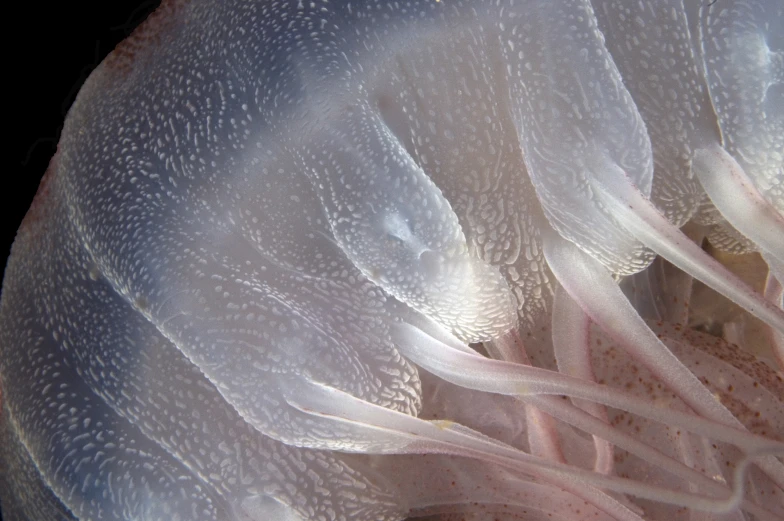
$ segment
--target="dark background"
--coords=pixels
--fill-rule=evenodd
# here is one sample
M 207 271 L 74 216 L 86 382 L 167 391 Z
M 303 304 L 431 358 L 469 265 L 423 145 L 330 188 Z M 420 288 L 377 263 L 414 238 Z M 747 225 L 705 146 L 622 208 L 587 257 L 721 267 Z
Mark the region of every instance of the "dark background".
M 5 143 L 7 165 L 0 189 L 0 220 L 2 227 L 0 238 L 0 266 L 4 268 L 16 231 L 31 202 L 56 146 L 66 114 L 82 84 L 89 74 L 118 43 L 125 38 L 160 4 L 160 0 L 89 0 L 82 2 L 27 2 L 16 4 L 18 15 L 7 17 L 6 72 L 3 82 L 6 86 L 5 105 L 2 134 L 11 141 Z M 10 38 L 11 31 L 21 36 Z

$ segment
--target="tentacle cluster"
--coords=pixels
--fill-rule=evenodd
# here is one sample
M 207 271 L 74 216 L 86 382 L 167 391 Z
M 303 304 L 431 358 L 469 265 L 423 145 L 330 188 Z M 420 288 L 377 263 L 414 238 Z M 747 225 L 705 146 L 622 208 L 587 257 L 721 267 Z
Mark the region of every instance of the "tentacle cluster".
M 169 1 L 91 75 L 69 115 L 60 146 L 13 247 L 0 302 L 1 480 L 4 513 L 12 519 L 352 520 L 465 519 L 770 520 L 784 518 L 784 312 L 782 306 L 784 143 L 783 6 L 773 0 L 704 3 L 694 0 L 633 3 L 610 0 L 290 2 Z M 731 255 L 703 248 L 705 238 L 716 248 L 745 254 L 753 269 L 739 269 Z

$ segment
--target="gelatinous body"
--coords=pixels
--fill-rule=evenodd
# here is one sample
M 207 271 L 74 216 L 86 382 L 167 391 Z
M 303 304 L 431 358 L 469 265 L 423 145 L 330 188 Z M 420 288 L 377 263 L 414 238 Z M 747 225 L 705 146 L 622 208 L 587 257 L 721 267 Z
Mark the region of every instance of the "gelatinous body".
M 92 74 L 72 107 L 57 152 L 20 230 L 6 271 L 0 308 L 2 508 L 11 519 L 399 520 L 408 519 L 776 519 L 784 516 L 784 428 L 781 275 L 781 93 L 781 8 L 774 2 L 737 2 L 730 6 L 660 0 L 633 8 L 602 0 L 515 1 L 301 2 L 169 0 Z M 700 248 L 718 225 L 741 237 L 755 253 L 751 270 Z M 705 218 L 679 230 L 691 217 L 722 213 L 708 228 Z M 730 309 L 727 317 L 705 304 L 704 295 Z M 747 280 L 755 271 L 768 272 L 768 281 Z

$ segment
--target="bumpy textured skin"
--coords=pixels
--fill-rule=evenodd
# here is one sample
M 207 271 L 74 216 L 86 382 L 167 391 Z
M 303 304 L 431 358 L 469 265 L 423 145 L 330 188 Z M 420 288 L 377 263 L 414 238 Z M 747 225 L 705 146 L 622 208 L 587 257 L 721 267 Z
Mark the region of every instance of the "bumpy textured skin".
M 780 211 L 784 213 L 784 39 L 781 33 L 784 22 L 784 6 L 777 2 L 768 0 L 763 2 L 737 2 L 719 9 L 701 9 L 701 38 L 708 84 L 720 122 L 726 149 L 735 156 L 762 195 Z
M 605 45 L 589 2 L 373 1 L 308 2 L 168 0 L 91 75 L 71 109 L 58 150 L 21 227 L 6 272 L 0 309 L 0 345 L 2 500 L 10 519 L 234 520 L 403 520 L 409 515 L 527 516 L 532 519 L 591 517 L 607 519 L 609 515 L 562 490 L 522 478 L 492 465 L 438 455 L 365 458 L 373 444 L 354 436 L 350 426 L 320 422 L 293 404 L 306 384 L 315 382 L 395 412 L 457 421 L 524 451 L 531 448 L 523 410 L 516 400 L 459 388 L 421 371 L 397 351 L 391 331 L 396 323 L 424 314 L 465 342 L 491 341 L 518 327 L 535 365 L 554 366 L 548 343 L 554 280 L 542 253 L 542 234 L 551 227 L 618 276 L 648 267 L 654 255 L 630 234 L 603 204 L 594 188 L 620 172 L 646 194 L 651 192 L 654 158 L 644 122 Z M 734 370 L 744 393 L 737 409 L 754 400 L 755 371 L 775 384 L 776 376 L 748 361 Z M 563 427 L 567 462 L 590 467 L 587 439 Z M 779 402 L 771 402 L 763 418 L 779 426 Z M 651 445 L 667 449 L 673 443 L 651 429 Z M 629 376 L 634 362 L 618 356 L 617 372 Z M 698 340 L 680 340 L 688 357 Z M 644 389 L 659 388 L 647 374 Z M 673 514 L 650 507 L 656 518 Z
M 605 41 L 643 117 L 652 143 L 655 172 L 651 195 L 651 199 L 671 221 L 680 226 L 690 219 L 699 205 L 703 190 L 691 172 L 691 160 L 694 150 L 720 140 L 720 133 L 702 70 L 699 48 L 695 49 L 690 35 L 690 24 L 683 0 L 658 1 L 655 6 L 608 0 L 600 0 L 593 3 L 600 27 L 605 37 Z
M 168 2 L 109 57 L 89 80 L 72 110 L 62 142 L 19 233 L 3 290 L 2 358 L 4 426 L 18 433 L 18 442 L 3 447 L 10 454 L 31 454 L 45 482 L 78 519 L 231 519 L 248 510 L 311 519 L 386 518 L 399 509 L 378 486 L 329 453 L 290 448 L 252 429 L 194 364 L 206 360 L 188 357 L 165 336 L 207 344 L 172 312 L 180 302 L 192 302 L 204 316 L 212 310 L 203 297 L 214 293 L 222 276 L 238 293 L 217 305 L 225 306 L 211 333 L 241 347 L 243 334 L 256 344 L 285 345 L 284 356 L 231 352 L 216 337 L 206 350 L 235 369 L 220 392 L 252 404 L 267 399 L 264 416 L 275 424 L 285 422 L 274 398 L 275 384 L 261 373 L 300 374 L 316 367 L 324 380 L 360 395 L 373 394 L 377 403 L 415 414 L 419 402 L 417 373 L 383 337 L 383 294 L 360 276 L 333 242 L 318 203 L 309 202 L 310 216 L 291 200 L 312 193 L 307 177 L 293 177 L 276 190 L 266 189 L 271 180 L 252 168 L 259 161 L 238 152 L 250 137 L 231 128 L 250 105 L 257 111 L 242 122 L 254 130 L 253 147 L 283 123 L 268 93 L 297 102 L 296 86 L 260 90 L 262 86 L 294 80 L 293 64 L 281 72 L 274 63 L 288 61 L 283 48 L 270 44 L 278 34 L 289 39 L 280 20 L 286 11 L 303 18 L 296 5 L 272 7 L 277 13 L 265 13 L 265 4 L 215 6 L 205 2 Z M 250 296 L 258 287 L 244 289 L 234 278 L 254 259 L 253 271 L 263 272 L 265 254 L 276 271 L 262 295 Z M 241 44 L 247 53 L 243 77 L 258 88 L 225 80 L 242 61 L 227 63 L 225 47 Z M 255 18 L 267 21 L 255 28 L 257 42 L 224 40 L 235 24 L 253 25 Z M 159 109 L 172 103 L 167 94 L 176 83 L 184 95 L 168 117 Z M 214 230 L 199 230 L 200 217 L 212 213 L 221 222 Z M 249 395 L 241 390 L 266 379 L 272 389 Z M 297 233 L 327 233 L 323 243 L 298 239 Z M 225 191 L 225 174 L 232 170 L 238 175 L 236 190 Z M 264 231 L 264 253 L 254 248 L 254 233 Z M 177 302 L 177 281 L 191 293 Z M 313 435 L 289 424 L 291 436 Z M 251 215 L 243 209 L 242 193 L 247 207 L 267 213 Z M 213 259 L 213 251 L 229 252 L 225 259 Z M 191 284 L 204 277 L 208 287 Z M 245 300 L 235 308 L 230 299 Z M 313 229 L 302 230 L 312 218 Z

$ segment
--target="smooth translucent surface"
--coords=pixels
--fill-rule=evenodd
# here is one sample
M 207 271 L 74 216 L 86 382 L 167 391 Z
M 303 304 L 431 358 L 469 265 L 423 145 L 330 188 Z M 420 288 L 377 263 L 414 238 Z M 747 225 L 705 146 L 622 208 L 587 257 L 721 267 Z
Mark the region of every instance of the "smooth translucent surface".
M 295 2 L 190 0 L 167 2 L 91 75 L 69 113 L 60 146 L 13 247 L 0 301 L 0 383 L 2 387 L 0 498 L 9 519 L 285 521 L 310 520 L 498 519 L 764 520 L 784 517 L 784 428 L 781 277 L 780 134 L 780 7 L 774 2 L 720 2 L 714 8 L 667 0 L 635 5 L 602 0 Z M 762 253 L 741 263 L 704 251 L 702 237 L 716 237 L 718 228 Z

